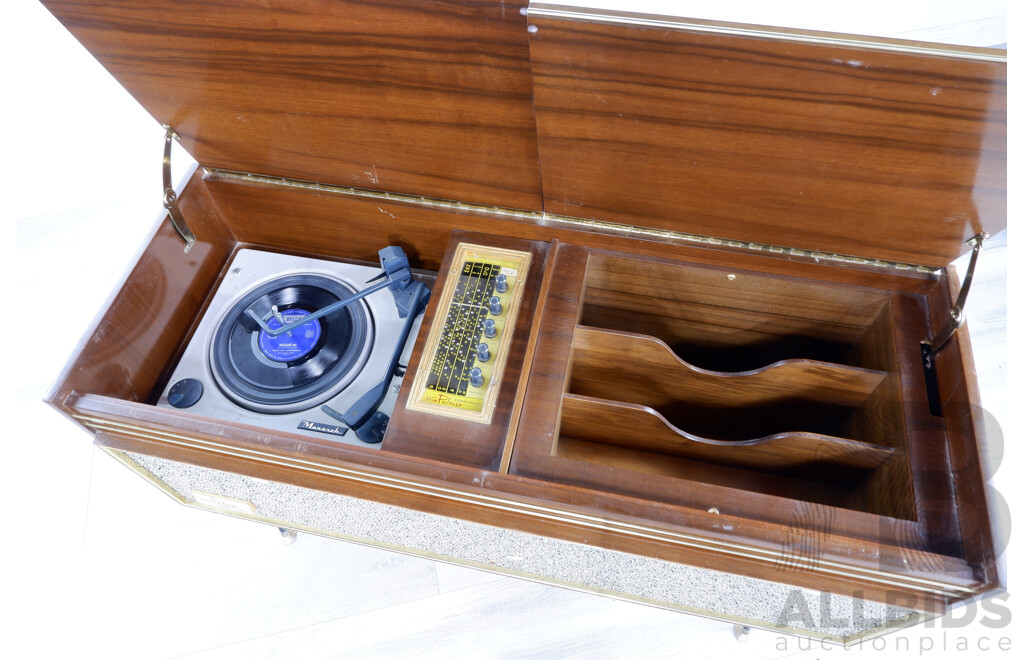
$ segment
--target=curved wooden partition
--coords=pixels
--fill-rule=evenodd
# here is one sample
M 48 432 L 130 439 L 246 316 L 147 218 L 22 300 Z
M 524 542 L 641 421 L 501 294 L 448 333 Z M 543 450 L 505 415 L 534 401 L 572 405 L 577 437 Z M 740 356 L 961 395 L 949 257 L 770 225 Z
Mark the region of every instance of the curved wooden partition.
M 803 359 L 782 360 L 762 368 L 739 372 L 723 372 L 701 369 L 678 357 L 664 341 L 652 336 L 578 325 L 573 338 L 574 352 L 571 391 L 583 394 L 613 389 L 618 400 L 633 401 L 637 397 L 663 396 L 709 406 L 746 406 L 777 402 L 784 399 L 801 399 L 824 405 L 860 406 L 887 376 L 885 372 L 846 365 Z
M 812 433 L 790 432 L 738 441 L 727 441 L 703 438 L 676 427 L 657 411 L 647 406 L 566 393 L 562 401 L 561 436 L 630 449 L 668 454 L 690 459 L 758 470 L 809 476 L 821 481 L 836 480 L 849 483 L 878 467 L 892 456 L 894 449 L 855 440 Z

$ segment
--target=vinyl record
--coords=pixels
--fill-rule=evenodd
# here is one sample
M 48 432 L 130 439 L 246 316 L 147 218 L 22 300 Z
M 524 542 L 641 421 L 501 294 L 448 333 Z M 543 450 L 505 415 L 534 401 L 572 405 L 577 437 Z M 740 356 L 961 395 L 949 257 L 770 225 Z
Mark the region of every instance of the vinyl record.
M 284 413 L 311 407 L 330 397 L 354 379 L 364 364 L 370 348 L 371 324 L 365 305 L 360 301 L 319 319 L 315 319 L 287 333 L 275 337 L 260 328 L 248 314 L 250 309 L 273 329 L 282 326 L 272 312 L 274 305 L 288 324 L 351 295 L 355 291 L 339 281 L 316 275 L 291 275 L 263 284 L 244 295 L 229 311 L 218 326 L 211 345 L 210 355 L 212 371 L 218 385 L 226 395 L 245 408 L 259 412 Z

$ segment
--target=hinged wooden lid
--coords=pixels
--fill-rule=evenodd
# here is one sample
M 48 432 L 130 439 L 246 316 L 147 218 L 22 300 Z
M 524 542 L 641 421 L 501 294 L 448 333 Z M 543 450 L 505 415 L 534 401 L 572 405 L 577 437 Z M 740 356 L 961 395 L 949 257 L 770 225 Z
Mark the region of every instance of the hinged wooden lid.
M 981 231 L 996 233 L 1006 222 L 1006 65 L 992 52 L 923 52 L 911 44 L 851 42 L 819 35 L 782 34 L 606 13 L 599 17 L 547 11 L 537 2 L 525 16 L 526 0 L 385 0 L 367 3 L 356 0 L 42 0 L 158 121 L 174 127 L 186 148 L 204 167 L 569 216 L 689 234 L 930 266 L 943 266 L 967 249 L 963 241 Z
M 993 234 L 1006 226 L 1006 69 L 1004 52 L 776 30 L 603 12 L 599 14 L 535 4 L 530 9 L 531 48 L 545 208 L 548 212 L 710 236 L 930 266 L 942 266 L 970 249 L 964 241 L 983 231 Z
M 44 4 L 160 123 L 174 128 L 183 146 L 205 167 L 537 211 L 541 210 L 535 131 L 524 0 L 467 3 L 455 0 L 383 0 L 375 3 L 350 0 L 43 0 Z

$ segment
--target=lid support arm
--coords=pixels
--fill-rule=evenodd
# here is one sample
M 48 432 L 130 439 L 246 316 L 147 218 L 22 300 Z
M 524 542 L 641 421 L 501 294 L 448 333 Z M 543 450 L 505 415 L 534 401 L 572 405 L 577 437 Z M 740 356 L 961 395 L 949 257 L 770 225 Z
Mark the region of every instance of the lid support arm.
M 965 277 L 957 298 L 949 312 L 949 316 L 942 327 L 931 340 L 921 341 L 921 350 L 926 379 L 926 386 L 930 410 L 933 415 L 942 416 L 942 403 L 939 395 L 937 377 L 935 370 L 934 355 L 945 346 L 955 333 L 965 323 L 964 308 L 974 275 L 976 266 L 983 242 L 990 236 L 983 232 L 966 241 L 973 249 Z
M 168 212 L 172 225 L 185 242 L 184 252 L 188 254 L 197 239 L 187 225 L 177 204 L 177 196 L 173 188 L 171 177 L 171 154 L 173 141 L 180 138 L 170 126 L 165 126 L 165 140 L 162 166 L 163 194 L 162 205 Z
M 924 342 L 930 344 L 932 353 L 939 351 L 949 340 L 955 331 L 963 325 L 965 321 L 963 311 L 973 278 L 976 266 L 983 242 L 990 236 L 986 233 L 980 233 L 966 242 L 973 247 L 973 249 L 966 274 L 957 299 L 950 310 L 949 317 L 944 325 L 931 341 Z

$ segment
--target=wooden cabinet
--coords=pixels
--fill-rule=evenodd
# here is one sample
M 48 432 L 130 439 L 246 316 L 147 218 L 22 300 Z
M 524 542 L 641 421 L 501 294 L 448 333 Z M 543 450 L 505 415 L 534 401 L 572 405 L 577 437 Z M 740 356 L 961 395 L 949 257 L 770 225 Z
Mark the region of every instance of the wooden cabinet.
M 294 2 L 278 10 L 255 3 L 45 1 L 47 6 L 162 124 L 171 126 L 201 166 L 176 199 L 195 242 L 187 254 L 173 224 L 163 219 L 123 284 L 69 362 L 48 400 L 117 454 L 188 465 L 656 560 L 929 611 L 997 589 L 1000 583 L 978 451 L 984 440 L 969 343 L 962 328 L 923 361 L 921 342 L 936 342 L 954 313 L 960 281 L 948 265 L 973 237 L 1005 228 L 1006 60 L 996 52 L 794 33 L 763 35 L 716 25 L 610 14 L 581 16 L 504 2 Z M 372 262 L 382 246 L 400 245 L 415 267 L 439 276 L 408 366 L 410 375 L 429 359 L 428 330 L 445 317 L 439 302 L 460 244 L 488 245 L 532 254 L 493 415 L 484 425 L 409 408 L 413 378 L 406 378 L 382 444 L 367 448 L 154 406 L 238 250 L 252 248 L 339 261 Z

